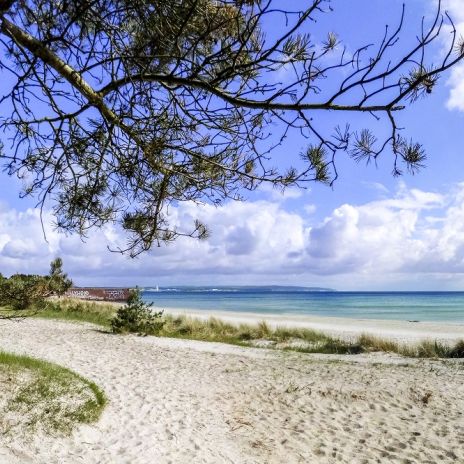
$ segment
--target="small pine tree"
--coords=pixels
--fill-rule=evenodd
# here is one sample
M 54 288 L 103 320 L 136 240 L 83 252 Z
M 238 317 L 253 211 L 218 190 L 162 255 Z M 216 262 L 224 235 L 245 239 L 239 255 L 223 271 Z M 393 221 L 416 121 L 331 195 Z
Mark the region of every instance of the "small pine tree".
M 144 335 L 150 334 L 155 335 L 161 330 L 165 322 L 162 318 L 163 311 L 156 312 L 151 309 L 153 303 L 148 304 L 142 300 L 140 292 L 138 288 L 132 291 L 126 304 L 118 310 L 115 316 L 111 321 L 111 328 L 114 333 L 122 333 L 135 332 Z
M 67 274 L 63 272 L 63 261 L 60 257 L 56 257 L 50 264 L 50 270 L 48 278 L 48 284 L 49 290 L 52 294 L 60 296 L 64 294 L 72 285 L 72 281 L 68 278 Z

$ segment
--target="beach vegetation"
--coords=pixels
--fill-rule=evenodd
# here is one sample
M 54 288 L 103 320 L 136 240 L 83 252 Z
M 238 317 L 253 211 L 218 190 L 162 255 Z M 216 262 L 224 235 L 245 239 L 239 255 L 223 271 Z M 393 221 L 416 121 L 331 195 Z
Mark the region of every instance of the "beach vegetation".
M 449 356 L 447 357 L 454 358 L 464 358 L 464 340 L 460 340 L 455 343 L 455 345 L 450 349 Z
M 69 434 L 78 424 L 95 422 L 99 417 L 106 403 L 106 398 L 103 392 L 94 382 L 90 381 L 70 370 L 55 364 L 34 358 L 0 351 L 0 379 L 2 387 L 0 406 L 0 433 L 4 436 L 22 433 L 26 438 L 32 433 L 37 432 Z
M 361 334 L 357 340 L 360 346 L 364 347 L 364 351 L 374 351 L 396 353 L 403 352 L 408 354 L 405 355 L 413 355 L 412 350 L 408 353 L 408 345 L 403 345 L 394 340 L 388 339 L 367 334 Z
M 364 334 L 357 339 L 358 344 L 363 347 L 363 351 L 374 351 L 395 353 L 406 357 L 423 358 L 464 358 L 464 340 L 459 340 L 452 344 L 437 340 L 424 340 L 414 343 L 402 343 L 392 340 Z
M 419 343 L 415 348 L 416 352 L 415 354 L 417 357 L 428 358 L 434 357 L 439 358 L 464 358 L 464 340 L 460 340 L 453 345 L 450 345 L 446 343 L 434 340 L 426 340 Z
M 62 298 L 58 300 L 54 299 L 47 300 L 46 306 L 35 316 L 48 319 L 56 319 L 68 321 L 82 322 L 86 322 L 98 325 L 105 329 L 111 329 L 111 321 L 114 317 L 120 305 L 114 303 L 95 301 L 87 301 L 68 298 Z
M 0 304 L 4 307 L 9 309 L 14 312 L 6 313 L 3 316 L 19 314 L 18 311 L 32 310 L 40 308 L 43 305 L 45 297 L 49 295 L 48 287 L 45 278 L 39 275 L 14 274 L 9 278 L 2 277 L 0 280 Z M 24 311 L 22 314 L 25 315 Z
M 0 319 L 10 318 L 25 317 L 45 308 L 47 298 L 53 296 L 61 296 L 72 284 L 72 282 L 63 271 L 63 263 L 62 259 L 58 257 L 51 262 L 49 275 L 44 275 L 15 274 L 7 278 L 0 274 L 0 305 L 2 309 L 0 311 Z
M 251 347 L 277 349 L 310 353 L 343 354 L 354 354 L 374 352 L 386 352 L 414 358 L 464 358 L 464 340 L 451 344 L 433 340 L 427 340 L 415 343 L 402 343 L 390 339 L 364 334 L 349 340 L 306 328 L 280 327 L 272 327 L 264 321 L 257 324 L 233 324 L 215 317 L 203 319 L 180 315 L 174 315 L 151 309 L 151 305 L 143 303 L 140 317 L 134 314 L 140 310 L 128 309 L 111 303 L 95 302 L 87 302 L 70 299 L 50 301 L 44 310 L 40 312 L 39 317 L 94 323 L 100 325 L 102 329 L 120 333 L 136 332 L 147 335 L 225 343 Z M 157 315 L 152 326 L 144 322 L 147 309 Z M 135 308 L 140 308 L 140 297 L 138 296 L 135 303 Z M 122 329 L 126 325 L 134 329 Z M 113 325 L 117 319 L 117 326 Z M 134 320 L 139 322 L 134 324 Z
M 68 276 L 63 270 L 63 261 L 60 257 L 56 257 L 50 264 L 50 270 L 47 281 L 49 292 L 53 295 L 60 297 L 72 286 L 72 281 L 68 277 Z
M 110 322 L 111 328 L 114 333 L 127 333 L 134 332 L 143 335 L 157 335 L 163 327 L 165 322 L 163 318 L 163 311 L 154 311 L 152 308 L 153 303 L 147 303 L 142 300 L 139 288 L 137 288 L 132 290 L 125 305 L 120 307 Z

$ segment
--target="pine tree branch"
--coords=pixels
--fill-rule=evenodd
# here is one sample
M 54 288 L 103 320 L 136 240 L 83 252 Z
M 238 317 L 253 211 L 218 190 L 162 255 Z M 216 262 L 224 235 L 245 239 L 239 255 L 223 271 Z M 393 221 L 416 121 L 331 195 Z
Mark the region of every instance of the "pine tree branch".
M 116 80 L 108 84 L 99 90 L 98 94 L 104 96 L 126 85 L 138 82 L 158 82 L 170 86 L 180 86 L 200 89 L 204 90 L 237 107 L 254 109 L 273 110 L 277 111 L 282 110 L 302 111 L 313 110 L 322 110 L 358 112 L 377 112 L 398 111 L 404 109 L 404 106 L 377 105 L 366 106 L 360 105 L 337 105 L 329 102 L 315 103 L 284 103 L 274 102 L 267 100 L 262 101 L 249 99 L 238 97 L 203 80 L 169 75 L 149 73 L 139 73 Z

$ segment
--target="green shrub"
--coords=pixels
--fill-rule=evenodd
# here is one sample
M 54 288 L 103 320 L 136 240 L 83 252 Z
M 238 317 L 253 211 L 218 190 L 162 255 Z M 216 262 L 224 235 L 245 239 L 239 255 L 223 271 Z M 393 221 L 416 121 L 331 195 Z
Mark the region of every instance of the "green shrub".
M 8 278 L 0 277 L 0 305 L 8 307 L 16 311 L 21 311 L 32 307 L 39 308 L 44 305 L 44 299 L 48 294 L 47 282 L 44 277 L 37 275 L 29 275 L 17 274 Z
M 30 310 L 34 311 L 42 309 L 46 306 L 46 298 L 53 295 L 62 295 L 72 285 L 71 281 L 63 271 L 62 267 L 63 263 L 62 258 L 57 258 L 51 262 L 49 275 L 45 276 L 37 275 L 15 274 L 9 278 L 5 278 L 0 273 L 0 305 L 14 311 L 21 311 L 21 315 L 27 315 L 23 310 Z M 9 315 L 1 314 L 4 317 Z
M 153 335 L 158 334 L 163 327 L 165 322 L 162 317 L 163 311 L 156 312 L 151 309 L 152 303 L 148 304 L 142 301 L 139 290 L 137 289 L 131 293 L 126 305 L 119 308 L 115 316 L 111 321 L 111 328 L 114 333 L 123 333 L 134 332 L 142 334 L 149 334 Z
M 64 295 L 67 290 L 72 286 L 72 281 L 68 278 L 67 274 L 63 270 L 63 261 L 59 256 L 50 263 L 50 271 L 47 277 L 48 281 L 48 288 L 50 293 L 55 295 L 60 296 Z

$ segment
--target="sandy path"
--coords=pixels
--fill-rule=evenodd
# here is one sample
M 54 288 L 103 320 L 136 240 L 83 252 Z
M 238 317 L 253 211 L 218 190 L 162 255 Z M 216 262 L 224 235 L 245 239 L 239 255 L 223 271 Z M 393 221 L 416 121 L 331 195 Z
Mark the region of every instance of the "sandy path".
M 110 402 L 97 425 L 80 427 L 70 438 L 43 438 L 27 445 L 14 441 L 0 443 L 0 463 L 102 463 L 120 464 L 275 463 L 433 463 L 464 462 L 464 367 L 462 363 L 418 362 L 380 355 L 341 358 L 358 362 L 341 362 L 335 357 L 313 356 L 234 347 L 225 345 L 147 337 L 117 336 L 100 333 L 91 325 L 27 319 L 21 323 L 0 322 L 0 348 L 44 358 L 68 367 L 97 382 L 106 392 Z

